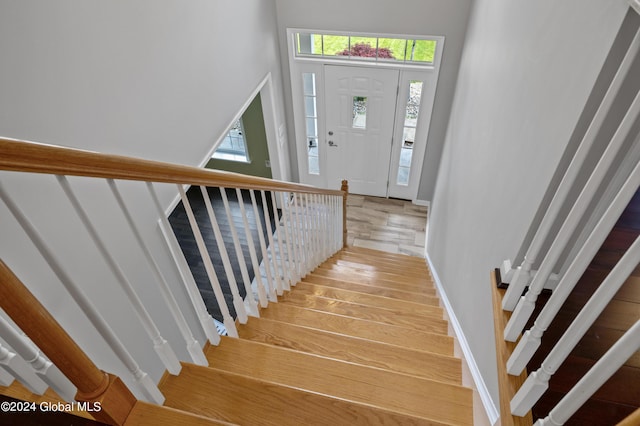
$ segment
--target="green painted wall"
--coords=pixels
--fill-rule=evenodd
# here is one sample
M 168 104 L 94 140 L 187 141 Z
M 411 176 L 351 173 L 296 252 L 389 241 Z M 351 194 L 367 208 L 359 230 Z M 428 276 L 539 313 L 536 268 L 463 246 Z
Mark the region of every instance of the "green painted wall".
M 242 116 L 244 130 L 250 161 L 249 163 L 238 162 L 218 159 L 212 159 L 206 164 L 206 168 L 229 171 L 249 175 L 270 178 L 272 177 L 271 168 L 266 166 L 266 162 L 269 158 L 268 148 L 263 116 L 260 94 L 258 93 Z

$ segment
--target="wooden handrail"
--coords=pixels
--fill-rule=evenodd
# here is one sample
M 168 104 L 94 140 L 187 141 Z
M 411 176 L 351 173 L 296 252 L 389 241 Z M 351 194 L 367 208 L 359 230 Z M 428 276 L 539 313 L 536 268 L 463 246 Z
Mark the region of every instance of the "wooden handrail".
M 230 188 L 249 188 L 272 191 L 300 192 L 342 196 L 342 191 L 317 188 L 309 185 L 291 183 L 221 171 L 117 155 L 104 154 L 72 148 L 44 144 L 28 141 L 0 137 L 0 170 L 103 178 L 168 183 L 225 187 Z
M 46 309 L 0 258 L 0 306 L 27 335 L 77 388 L 76 400 L 94 403 L 101 402 L 100 409 L 91 413 L 96 420 L 109 424 L 118 425 L 123 424 L 136 401 L 136 399 L 117 376 L 110 375 L 100 370 L 82 350 Z
M 498 283 L 501 282 L 499 270 L 491 271 L 491 284 L 494 320 L 494 326 L 498 375 L 499 394 L 500 402 L 500 420 L 502 426 L 531 426 L 533 422 L 532 414 L 530 410 L 525 417 L 520 417 L 511 415 L 510 401 L 527 377 L 526 369 L 518 376 L 509 375 L 506 370 L 506 363 L 514 348 L 517 343 L 509 342 L 504 340 L 504 328 L 509 319 L 511 313 L 502 309 L 502 299 L 506 290 L 498 287 Z

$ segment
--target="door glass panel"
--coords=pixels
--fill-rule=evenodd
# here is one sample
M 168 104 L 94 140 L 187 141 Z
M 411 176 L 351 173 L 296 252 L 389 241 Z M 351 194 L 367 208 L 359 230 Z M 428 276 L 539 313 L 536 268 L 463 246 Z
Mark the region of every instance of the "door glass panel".
M 378 38 L 378 59 L 388 60 L 403 61 L 405 60 L 405 56 L 407 40 L 403 39 L 385 38 Z
M 354 129 L 366 129 L 367 102 L 367 97 L 355 96 L 353 98 L 353 118 L 352 125 Z
M 309 174 L 319 174 L 318 135 L 317 99 L 316 92 L 316 77 L 315 73 L 302 73 L 303 81 L 306 133 L 305 148 L 307 149 L 308 165 L 308 170 Z
M 297 53 L 299 55 L 322 55 L 322 46 L 321 41 L 322 36 L 318 34 L 306 33 L 296 33 Z
M 409 90 L 405 115 L 403 133 L 403 137 L 398 168 L 398 173 L 396 183 L 405 186 L 409 184 L 409 180 L 413 150 L 415 141 L 416 129 L 420 106 L 423 86 L 423 81 L 410 81 Z
M 406 50 L 406 61 L 412 62 L 416 62 L 433 63 L 435 55 L 436 41 L 434 40 L 408 40 Z

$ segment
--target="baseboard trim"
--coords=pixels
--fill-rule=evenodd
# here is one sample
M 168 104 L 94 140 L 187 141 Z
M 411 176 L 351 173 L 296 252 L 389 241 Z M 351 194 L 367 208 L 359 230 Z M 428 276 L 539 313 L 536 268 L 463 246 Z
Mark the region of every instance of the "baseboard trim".
M 416 205 L 421 206 L 429 207 L 430 205 L 430 201 L 424 200 L 415 199 L 411 201 L 413 202 L 412 203 Z
M 498 422 L 500 415 L 498 410 L 481 375 L 479 367 L 476 363 L 462 328 L 448 299 L 444 288 L 430 257 L 428 251 L 425 251 L 426 259 L 432 274 L 437 291 L 443 306 L 449 318 L 449 322 L 453 330 L 473 379 L 475 385 L 490 423 L 494 425 Z

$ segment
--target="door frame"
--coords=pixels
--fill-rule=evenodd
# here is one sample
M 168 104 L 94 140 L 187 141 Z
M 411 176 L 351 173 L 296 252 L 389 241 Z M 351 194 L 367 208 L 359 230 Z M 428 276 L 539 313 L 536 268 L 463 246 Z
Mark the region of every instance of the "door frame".
M 400 91 L 409 80 L 413 76 L 419 76 L 425 81 L 425 85 L 435 88 L 422 98 L 416 138 L 415 151 L 413 152 L 409 184 L 399 195 L 396 190 L 392 196 L 416 201 L 428 139 L 429 129 L 444 46 L 444 36 L 427 36 L 388 34 L 376 34 L 314 30 L 294 28 L 287 28 L 289 66 L 294 126 L 295 147 L 299 180 L 302 183 L 327 188 L 327 177 L 323 171 L 327 157 L 326 124 L 324 114 L 317 114 L 318 160 L 320 164 L 320 174 L 309 173 L 307 150 L 307 142 L 303 88 L 303 73 L 311 73 L 315 74 L 316 94 L 316 111 L 325 112 L 324 79 L 324 65 L 328 64 L 346 66 L 399 69 L 400 73 Z M 416 38 L 421 37 L 438 40 L 433 63 L 418 66 L 414 64 L 387 62 L 369 62 L 361 60 L 346 60 L 342 58 L 296 56 L 295 33 L 338 34 L 346 34 L 354 36 L 365 36 L 397 38 Z M 391 162 L 399 161 L 399 143 L 402 132 L 398 117 L 404 116 L 407 101 L 401 96 L 397 96 L 394 138 L 391 156 Z M 391 181 L 391 174 L 388 170 L 388 176 Z

